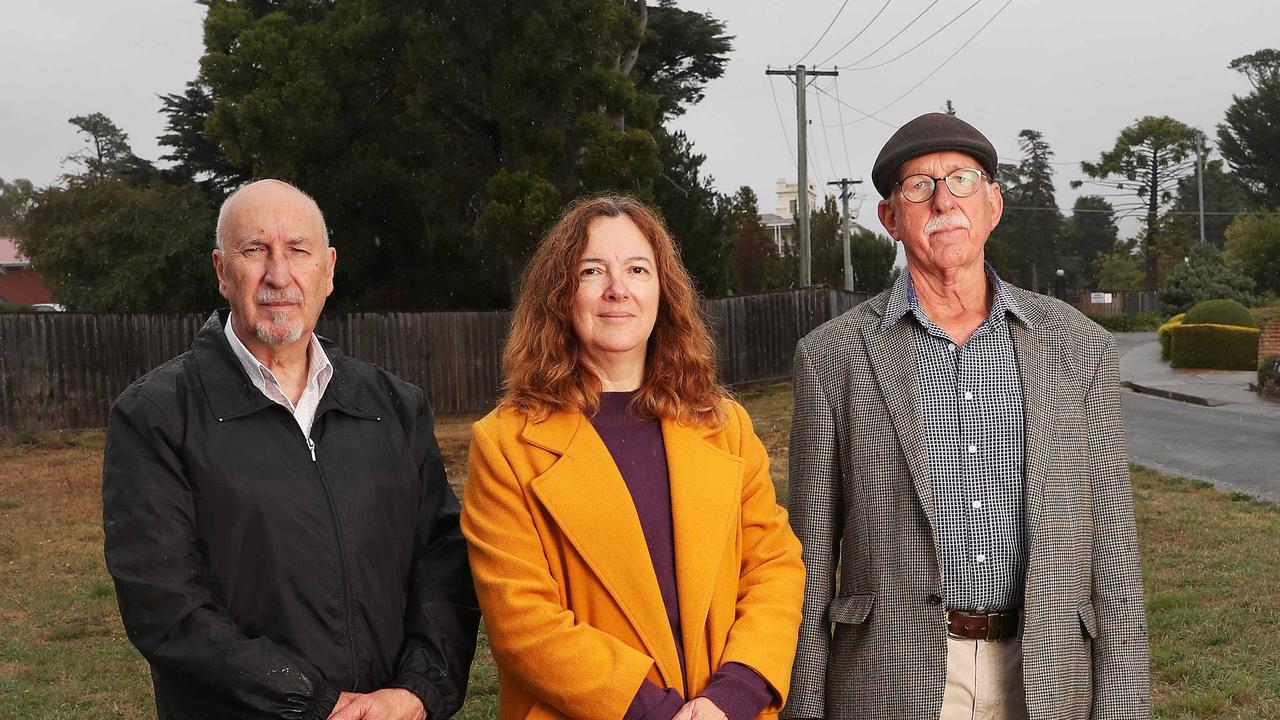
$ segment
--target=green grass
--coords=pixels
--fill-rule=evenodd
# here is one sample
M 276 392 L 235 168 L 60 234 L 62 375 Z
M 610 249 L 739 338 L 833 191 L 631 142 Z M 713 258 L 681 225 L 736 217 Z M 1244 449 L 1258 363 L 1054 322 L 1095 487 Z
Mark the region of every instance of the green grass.
M 0 445 L 0 718 L 148 718 L 154 715 L 147 667 L 125 638 L 101 555 L 100 483 L 102 432 L 39 435 Z M 1153 695 L 1157 718 L 1234 720 L 1280 718 L 1280 509 L 1238 493 L 1223 494 L 1206 485 L 1135 467 L 1134 480 L 1152 644 Z M 785 495 L 785 474 L 790 406 L 789 384 L 747 389 L 738 394 L 770 452 L 780 497 Z M 466 705 L 458 717 L 473 720 L 496 717 L 497 677 L 482 634 Z M 450 477 L 455 484 L 465 478 L 466 445 L 472 417 L 443 419 L 437 429 Z

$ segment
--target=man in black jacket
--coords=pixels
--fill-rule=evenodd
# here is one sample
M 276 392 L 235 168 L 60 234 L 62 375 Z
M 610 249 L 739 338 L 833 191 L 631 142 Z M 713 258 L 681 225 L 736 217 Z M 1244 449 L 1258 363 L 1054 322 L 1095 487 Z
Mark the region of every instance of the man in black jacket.
M 321 212 L 310 198 L 286 183 L 269 180 L 250 184 L 229 197 L 220 212 L 213 260 L 221 293 L 232 307 L 212 314 L 188 351 L 144 376 L 122 393 L 111 411 L 104 462 L 105 553 L 129 638 L 150 663 L 159 718 L 443 719 L 463 704 L 479 616 L 458 521 L 459 504 L 446 483 L 431 410 L 421 390 L 372 365 L 349 358 L 312 332 L 332 285 L 336 251 L 330 247 Z

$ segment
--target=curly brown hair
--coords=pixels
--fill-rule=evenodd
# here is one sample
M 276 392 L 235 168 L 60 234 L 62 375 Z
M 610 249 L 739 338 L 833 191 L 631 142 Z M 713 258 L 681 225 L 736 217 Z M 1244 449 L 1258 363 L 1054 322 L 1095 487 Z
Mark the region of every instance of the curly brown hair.
M 519 409 L 538 422 L 558 410 L 577 410 L 589 415 L 597 411 L 602 387 L 599 378 L 585 363 L 572 320 L 575 294 L 578 288 L 577 265 L 587 245 L 589 226 L 595 218 L 626 216 L 636 225 L 654 252 L 660 297 L 656 322 L 647 344 L 645 376 L 631 403 L 632 411 L 650 418 L 673 418 L 685 424 L 718 427 L 725 419 L 721 401 L 729 395 L 716 378 L 715 346 L 706 324 L 697 293 L 671 237 L 658 215 L 636 199 L 620 195 L 597 195 L 581 198 L 568 205 L 538 246 L 525 269 L 511 329 L 504 351 L 505 393 L 499 405 Z

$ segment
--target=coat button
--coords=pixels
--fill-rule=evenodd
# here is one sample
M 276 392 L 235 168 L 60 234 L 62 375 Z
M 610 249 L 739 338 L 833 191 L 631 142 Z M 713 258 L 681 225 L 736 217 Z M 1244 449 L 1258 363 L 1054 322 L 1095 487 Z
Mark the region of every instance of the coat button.
M 936 593 L 932 593 L 927 596 L 928 602 L 932 605 L 941 605 L 943 601 L 942 597 Z

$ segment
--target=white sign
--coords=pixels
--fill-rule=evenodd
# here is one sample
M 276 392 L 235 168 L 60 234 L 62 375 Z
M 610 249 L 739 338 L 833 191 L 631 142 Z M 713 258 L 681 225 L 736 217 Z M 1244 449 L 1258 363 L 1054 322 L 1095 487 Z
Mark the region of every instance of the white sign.
M 1090 294 L 1090 304 L 1111 304 L 1113 301 L 1113 295 L 1110 293 L 1100 293 L 1094 292 Z

